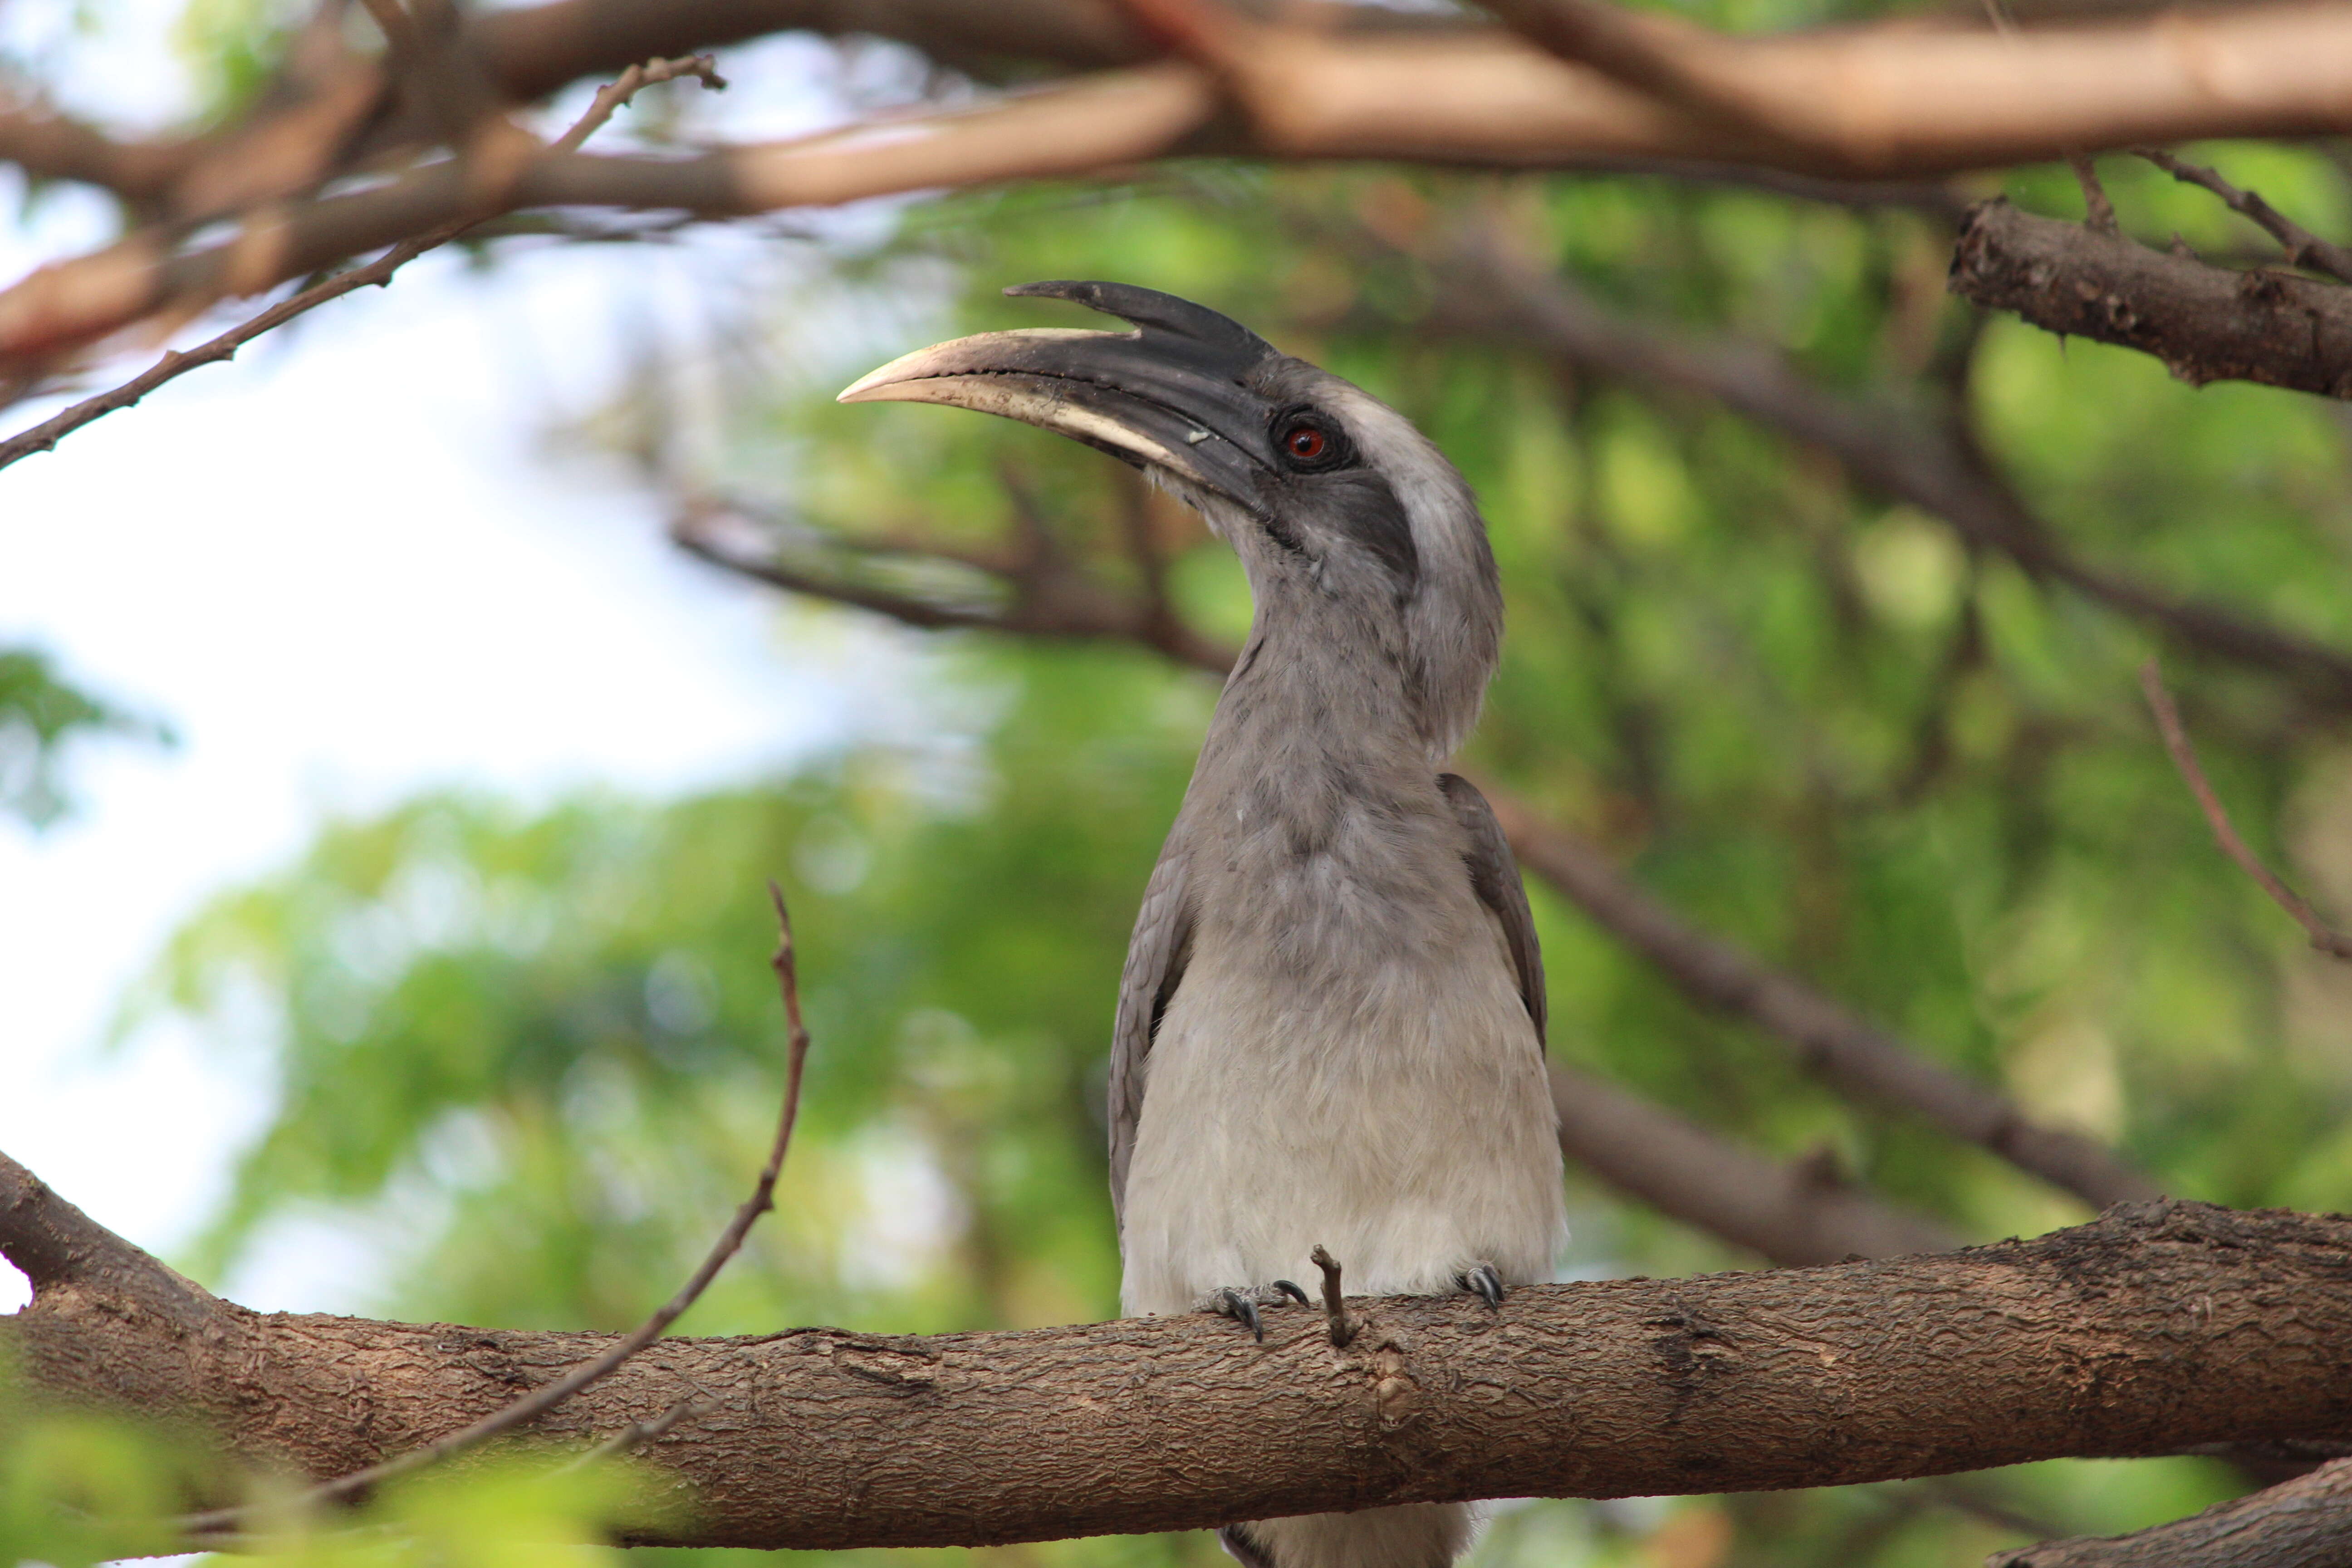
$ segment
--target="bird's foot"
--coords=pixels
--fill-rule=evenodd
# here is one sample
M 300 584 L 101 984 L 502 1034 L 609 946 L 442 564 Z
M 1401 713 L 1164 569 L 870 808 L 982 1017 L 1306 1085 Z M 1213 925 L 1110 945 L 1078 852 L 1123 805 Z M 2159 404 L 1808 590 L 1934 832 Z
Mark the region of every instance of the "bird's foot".
M 1287 1299 L 1304 1306 L 1311 1303 L 1299 1285 L 1283 1279 L 1264 1286 L 1223 1288 L 1205 1293 L 1195 1305 L 1198 1310 L 1230 1317 L 1248 1327 L 1260 1343 L 1265 1336 L 1261 1310 L 1273 1308 Z
M 1461 1290 L 1479 1296 L 1491 1309 L 1499 1309 L 1505 1294 L 1505 1287 L 1496 1270 L 1491 1264 L 1480 1262 L 1455 1277 L 1455 1284 Z

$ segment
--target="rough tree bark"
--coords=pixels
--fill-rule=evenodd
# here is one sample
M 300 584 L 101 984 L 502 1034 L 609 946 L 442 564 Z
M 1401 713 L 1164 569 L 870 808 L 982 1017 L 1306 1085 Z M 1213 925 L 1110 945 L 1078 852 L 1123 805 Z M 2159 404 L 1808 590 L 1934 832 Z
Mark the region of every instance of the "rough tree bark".
M 2333 1461 L 2305 1476 L 2254 1495 L 2221 1504 L 2192 1517 L 2121 1537 L 2057 1540 L 1991 1558 L 1987 1568 L 2342 1568 L 2352 1534 L 2352 1459 Z
M 664 1341 L 553 1413 L 541 1435 L 575 1445 L 698 1394 L 704 1409 L 651 1449 L 685 1508 L 641 1538 L 680 1544 L 822 1547 L 973 1543 L 1193 1527 L 1244 1517 L 1485 1496 L 1654 1494 L 1837 1484 L 1940 1473 L 2065 1455 L 2147 1455 L 2233 1440 L 2325 1437 L 2352 1431 L 2352 1219 L 2161 1203 L 2120 1206 L 2090 1226 L 1964 1252 L 1821 1268 L 1522 1289 L 1495 1311 L 1467 1299 L 1358 1301 L 1369 1329 L 1338 1351 L 1310 1310 L 1272 1313 L 1264 1346 L 1206 1315 L 925 1339 L 814 1328 L 760 1337 Z M 239 1459 L 320 1478 L 346 1472 L 478 1416 L 609 1342 L 610 1337 L 257 1313 L 205 1295 L 99 1229 L 13 1164 L 0 1163 L 0 1247 L 34 1279 L 35 1304 L 0 1325 L 0 1342 L 37 1398 L 175 1417 L 211 1433 Z
M 2159 358 L 2177 377 L 2197 385 L 2218 380 L 2243 380 L 2337 398 L 2352 397 L 2352 289 L 2271 269 L 2235 270 L 2210 266 L 2189 256 L 2156 251 L 2122 236 L 2104 234 L 2076 224 L 2029 215 L 1999 198 L 1973 208 L 1957 244 L 1950 274 L 1952 290 L 1982 306 L 2011 311 L 2048 331 L 2139 350 Z

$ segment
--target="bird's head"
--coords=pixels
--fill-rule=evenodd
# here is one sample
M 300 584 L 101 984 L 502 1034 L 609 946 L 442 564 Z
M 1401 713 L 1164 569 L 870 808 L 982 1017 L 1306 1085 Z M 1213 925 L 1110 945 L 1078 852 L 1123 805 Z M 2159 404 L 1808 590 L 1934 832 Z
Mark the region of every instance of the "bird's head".
M 1284 615 L 1300 617 L 1302 635 L 1329 636 L 1332 612 L 1403 664 L 1423 730 L 1437 754 L 1450 753 L 1473 722 L 1500 642 L 1501 601 L 1483 523 L 1467 484 L 1433 445 L 1400 415 L 1349 383 L 1276 349 L 1246 328 L 1207 308 L 1141 287 L 1105 282 L 1046 281 L 1014 287 L 1007 294 L 1065 299 L 1129 321 L 1133 331 L 1042 329 L 982 333 L 917 351 L 877 369 L 839 394 L 840 402 L 927 401 L 994 413 L 1061 433 L 1127 461 L 1196 509 L 1240 554 L 1258 605 L 1261 637 Z

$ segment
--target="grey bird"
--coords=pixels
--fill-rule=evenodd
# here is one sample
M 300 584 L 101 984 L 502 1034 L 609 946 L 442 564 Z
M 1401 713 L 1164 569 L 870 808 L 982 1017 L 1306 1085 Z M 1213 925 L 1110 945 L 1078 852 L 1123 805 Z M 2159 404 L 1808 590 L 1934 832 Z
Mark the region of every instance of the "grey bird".
M 1472 1291 L 1498 1307 L 1506 1286 L 1548 1279 L 1565 1234 L 1560 1152 L 1543 1061 L 1546 1002 L 1538 944 L 1516 864 L 1486 801 L 1444 765 L 1474 726 L 1498 654 L 1503 603 L 1483 520 L 1463 477 L 1405 418 L 1349 383 L 1291 356 L 1214 310 L 1141 287 L 1054 280 L 1005 290 L 1073 301 L 1129 321 L 1133 331 L 1028 330 L 970 336 L 905 355 L 854 384 L 841 401 L 929 401 L 999 414 L 1071 437 L 1127 461 L 1190 506 L 1240 555 L 1255 600 L 1253 629 L 1223 689 L 1188 790 L 1143 897 L 1120 987 L 1109 1073 L 1110 1173 L 1129 1314 L 1218 1310 L 1263 1335 L 1262 1312 L 1294 1296 L 1319 1243 L 1363 1294 Z M 1248 1568 L 1445 1568 L 1469 1547 L 1477 1521 L 1468 1504 L 1409 1504 L 1226 1525 L 1222 1542 Z

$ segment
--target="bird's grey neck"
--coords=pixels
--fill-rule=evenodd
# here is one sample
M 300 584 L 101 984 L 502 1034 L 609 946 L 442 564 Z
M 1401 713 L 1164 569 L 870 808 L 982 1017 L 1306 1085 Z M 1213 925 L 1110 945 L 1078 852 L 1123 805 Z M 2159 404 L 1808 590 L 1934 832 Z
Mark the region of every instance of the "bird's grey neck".
M 1423 686 L 1412 664 L 1401 619 L 1388 605 L 1369 613 L 1346 603 L 1278 590 L 1262 595 L 1249 640 L 1221 697 L 1204 749 L 1204 761 L 1225 750 L 1253 758 L 1256 769 L 1295 774 L 1360 772 L 1368 763 L 1403 766 L 1415 773 L 1433 774 L 1439 759 Z

